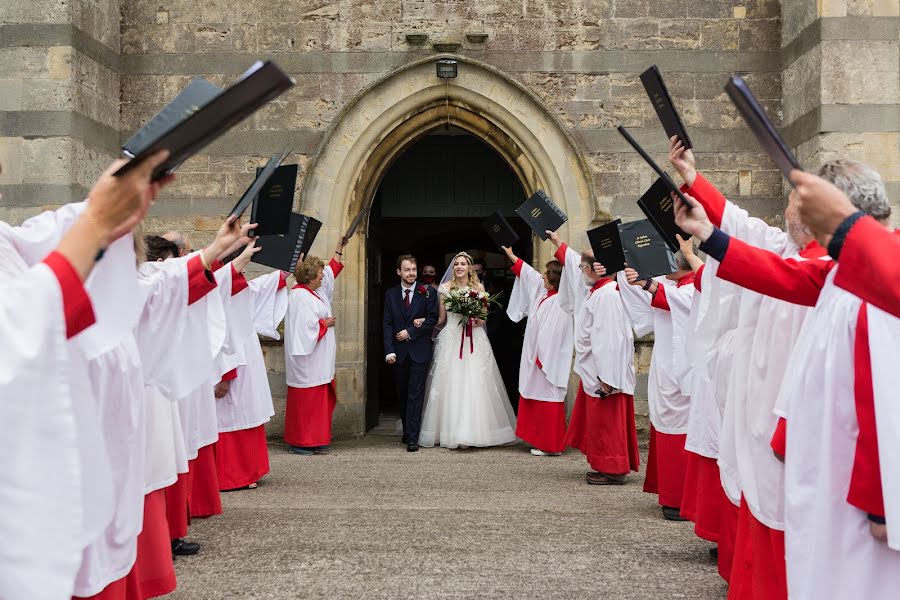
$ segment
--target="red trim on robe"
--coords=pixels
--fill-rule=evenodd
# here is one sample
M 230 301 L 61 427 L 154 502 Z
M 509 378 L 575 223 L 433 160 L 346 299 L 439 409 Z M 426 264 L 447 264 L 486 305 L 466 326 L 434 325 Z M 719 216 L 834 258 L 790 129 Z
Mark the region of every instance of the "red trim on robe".
M 716 276 L 758 293 L 798 305 L 815 306 L 828 274 L 835 265 L 834 261 L 785 259 L 775 253 L 751 246 L 737 238 L 731 237 L 725 259 L 720 264 Z
M 297 283 L 293 289 L 303 289 L 307 291 L 311 294 L 317 299 L 321 302 L 325 303 L 320 296 L 316 292 L 310 288 L 305 284 Z
M 221 491 L 243 488 L 259 481 L 269 472 L 270 468 L 265 425 L 260 425 L 256 427 L 230 432 L 220 432 L 218 440 L 215 445 L 216 463 L 218 471 L 219 486 Z
M 554 254 L 554 258 L 564 266 L 565 264 L 566 255 L 568 247 L 565 243 L 561 243 Z
M 657 284 L 657 289 L 651 300 L 651 307 L 666 311 L 670 311 L 670 307 L 666 296 L 664 284 Z
M 607 277 L 602 277 L 595 282 L 589 290 L 589 295 L 601 288 L 605 285 L 614 282 L 613 280 Z M 616 289 L 618 290 L 618 285 Z
M 287 286 L 287 278 L 289 274 L 283 271 L 279 271 L 279 283 L 276 291 L 279 291 Z
M 864 302 L 859 309 L 854 347 L 854 358 L 855 370 L 854 391 L 858 430 L 856 449 L 847 500 L 850 504 L 870 514 L 881 516 L 885 514 L 880 468 L 874 399 L 868 329 L 867 306 Z
M 693 283 L 697 292 L 702 292 L 702 275 L 705 268 L 705 264 L 700 266 L 700 267 L 695 273 L 695 278 Z
M 698 171 L 693 185 L 689 188 L 685 185 L 681 185 L 681 191 L 686 192 L 695 198 L 704 208 L 710 220 L 716 227 L 720 227 L 724 216 L 724 212 L 726 204 L 726 199 L 717 188 L 700 173 Z
M 782 417 L 779 417 L 770 444 L 771 449 L 780 456 L 785 458 L 786 450 L 786 419 Z
M 328 327 L 324 319 L 319 319 L 318 323 L 319 325 L 319 330 L 317 336 L 317 342 L 324 338 L 327 333 Z
M 733 600 L 742 599 L 752 599 L 775 600 L 787 599 L 785 551 L 784 545 L 785 540 L 783 531 L 771 529 L 761 523 L 753 516 L 745 499 L 742 497 L 738 515 L 733 558 L 729 580 L 728 598 Z
M 639 469 L 640 457 L 634 415 L 633 395 L 618 393 L 602 398 L 593 397 L 585 393 L 583 385 L 580 381 L 578 391 L 566 434 L 565 444 L 580 451 L 594 471 L 610 475 L 624 475 Z
M 696 278 L 696 272 L 691 271 L 677 280 L 676 287 L 681 287 L 693 284 Z
M 248 287 L 250 287 L 245 277 L 241 272 L 237 271 L 233 264 L 231 264 L 232 274 L 231 297 L 236 295 Z
M 344 265 L 333 258 L 328 263 L 332 270 L 335 278 L 337 278 L 342 271 L 344 267 Z
M 821 258 L 827 256 L 827 250 L 814 240 L 807 244 L 804 248 L 800 250 L 799 255 L 806 260 L 812 260 Z
M 540 301 L 539 306 L 545 301 L 558 293 L 558 290 L 556 290 L 550 289 L 552 290 L 548 290 L 546 296 Z
M 237 368 L 235 368 L 222 375 L 221 381 L 229 381 L 233 380 L 237 378 Z
M 529 399 L 520 396 L 517 419 L 516 436 L 538 450 L 555 453 L 564 451 L 565 446 L 566 426 L 565 415 L 566 411 L 564 402 L 551 402 Z
M 210 267 L 210 271 L 215 272 L 224 267 L 225 265 L 226 264 L 222 261 L 217 259 L 211 263 Z
M 839 260 L 842 267 L 835 276 L 835 284 L 900 319 L 900 261 L 896 260 L 900 253 L 900 230 L 896 230 L 892 233 L 870 216 L 865 216 L 857 221 L 850 230 L 841 249 Z
M 188 274 L 188 304 L 190 305 L 201 299 L 207 294 L 217 287 L 216 281 L 211 272 L 206 270 L 203 266 L 201 255 L 197 254 L 188 260 L 187 264 Z
M 511 267 L 512 272 L 518 277 L 520 276 L 524 263 L 522 259 L 518 258 L 515 264 L 514 263 Z
M 284 441 L 290 445 L 308 448 L 326 446 L 330 444 L 333 413 L 336 405 L 336 394 L 334 381 L 327 384 L 306 388 L 300 388 L 288 387 L 286 407 Z
M 95 323 L 96 319 L 91 301 L 77 272 L 67 258 L 58 252 L 53 251 L 42 261 L 49 267 L 56 277 L 60 286 L 63 303 L 67 338 L 71 338 Z
M 543 367 L 539 357 L 536 357 L 535 364 L 539 369 L 542 369 Z

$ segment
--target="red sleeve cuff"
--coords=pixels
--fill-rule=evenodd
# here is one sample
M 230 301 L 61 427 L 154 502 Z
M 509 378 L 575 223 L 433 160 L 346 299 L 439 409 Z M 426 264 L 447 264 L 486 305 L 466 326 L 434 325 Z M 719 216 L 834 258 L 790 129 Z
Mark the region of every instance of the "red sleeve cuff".
M 221 381 L 229 381 L 233 380 L 237 378 L 237 369 L 235 368 L 226 373 L 222 375 Z
M 779 417 L 776 428 L 771 440 L 770 446 L 775 453 L 782 457 L 784 457 L 786 453 L 786 419 Z
M 204 269 L 200 253 L 189 259 L 187 264 L 188 274 L 188 304 L 191 305 L 204 297 L 208 293 L 216 288 L 216 282 L 211 272 Z
M 279 282 L 277 290 L 281 290 L 287 286 L 287 280 L 288 274 L 282 271 L 280 271 L 279 276 Z
M 328 328 L 326 324 L 324 319 L 319 319 L 319 330 L 318 334 L 317 341 L 323 339 L 327 333 Z
M 701 267 L 696 271 L 694 280 L 693 281 L 694 286 L 697 291 L 702 293 L 702 286 L 701 281 L 703 272 L 705 268 L 705 265 L 701 265 Z
M 231 267 L 232 271 L 232 276 L 231 297 L 236 295 L 248 287 L 250 287 L 244 275 L 236 270 L 232 263 Z
M 512 265 L 511 269 L 514 274 L 518 277 L 519 277 L 524 264 L 522 259 L 520 258 L 519 257 L 514 265 Z
M 59 283 L 63 301 L 67 339 L 73 337 L 96 322 L 91 301 L 77 272 L 66 257 L 55 251 L 49 254 L 43 261 L 54 273 Z
M 342 271 L 344 267 L 342 263 L 332 258 L 329 263 L 329 265 L 334 273 L 334 277 L 337 278 Z
M 714 185 L 707 180 L 702 174 L 698 172 L 693 185 L 689 188 L 684 185 L 680 188 L 683 192 L 687 192 L 701 203 L 706 211 L 710 220 L 716 227 L 720 227 L 723 219 L 726 202 L 725 198 Z
M 651 302 L 651 306 L 661 310 L 670 311 L 670 307 L 666 296 L 665 289 L 664 285 L 657 283 L 657 290 L 653 297 Z
M 566 244 L 562 243 L 556 251 L 554 257 L 563 265 L 565 265 L 566 254 L 568 248 Z
M 219 270 L 220 268 L 224 267 L 225 263 L 220 260 L 215 260 L 211 263 L 210 270 L 210 271 L 215 272 Z

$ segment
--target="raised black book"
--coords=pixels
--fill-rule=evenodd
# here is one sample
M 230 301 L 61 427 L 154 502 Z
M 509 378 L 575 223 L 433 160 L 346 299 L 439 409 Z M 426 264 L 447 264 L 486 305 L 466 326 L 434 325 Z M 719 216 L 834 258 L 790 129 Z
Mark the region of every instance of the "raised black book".
M 682 142 L 684 147 L 688 149 L 693 147 L 679 114 L 676 109 L 658 68 L 654 65 L 641 74 L 640 78 L 647 94 L 668 137 L 677 136 Z
M 258 236 L 271 235 L 284 235 L 289 233 L 298 169 L 298 165 L 280 165 L 273 173 L 253 201 L 250 222 L 258 224 L 253 234 Z M 261 174 L 262 168 L 257 167 L 257 175 Z
M 510 247 L 518 241 L 519 237 L 503 215 L 499 211 L 495 211 L 482 222 L 482 226 L 486 232 L 497 246 L 506 247 Z
M 620 133 L 633 148 L 656 173 L 660 179 L 662 179 L 669 191 L 677 196 L 689 207 L 694 208 L 694 202 L 685 197 L 669 175 L 659 167 L 659 166 L 637 142 L 623 126 L 618 126 L 617 129 Z
M 768 116 L 743 79 L 736 74 L 730 78 L 725 90 L 764 150 L 782 172 L 785 178 L 790 182 L 790 172 L 794 169 L 802 170 L 803 168 L 783 139 Z
M 549 238 L 545 231 L 557 231 L 567 220 L 567 216 L 550 198 L 543 190 L 539 190 L 515 210 L 516 212 L 543 241 Z
M 257 169 L 256 177 L 249 187 L 245 191 L 228 215 L 234 215 L 240 217 L 258 195 L 266 183 L 290 152 L 289 148 L 281 153 L 273 155 L 262 169 Z
M 368 212 L 369 208 L 365 206 L 354 218 L 351 223 L 347 230 L 342 238 L 342 242 L 346 244 L 355 233 L 365 216 Z
M 675 234 L 679 235 L 686 240 L 692 237 L 679 228 L 675 221 L 674 202 L 667 186 L 661 179 L 657 179 L 651 187 L 637 201 L 638 206 L 658 231 L 673 252 L 678 252 L 680 248 Z
M 200 77 L 194 79 L 174 98 L 122 145 L 122 149 L 126 155 L 133 157 L 141 153 L 175 124 L 184 120 L 221 93 L 223 89 Z
M 116 171 L 117 176 L 130 170 L 156 151 L 165 149 L 170 151 L 170 156 L 154 170 L 153 179 L 157 180 L 176 169 L 179 165 L 271 100 L 295 84 L 294 80 L 271 61 L 256 63 L 234 83 L 191 114 L 174 122 L 151 142 L 147 143 L 131 160 Z
M 629 267 L 638 272 L 640 279 L 646 279 L 675 272 L 677 268 L 674 255 L 650 221 L 645 219 L 619 225 L 619 231 L 626 261 Z
M 623 270 L 626 262 L 624 250 L 622 246 L 619 228 L 622 220 L 616 219 L 608 223 L 587 231 L 587 236 L 593 252 L 595 260 L 604 266 L 608 275 Z
M 293 273 L 300 255 L 307 256 L 323 223 L 314 218 L 297 213 L 292 213 L 290 217 L 290 232 L 286 235 L 261 236 L 256 242 L 262 249 L 252 257 L 251 262 Z

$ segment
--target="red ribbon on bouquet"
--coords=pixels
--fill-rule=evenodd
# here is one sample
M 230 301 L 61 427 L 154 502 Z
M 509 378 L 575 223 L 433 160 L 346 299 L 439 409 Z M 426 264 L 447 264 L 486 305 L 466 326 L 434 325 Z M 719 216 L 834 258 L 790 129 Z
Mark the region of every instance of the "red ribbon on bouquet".
M 474 352 L 473 327 L 474 319 L 469 318 L 466 322 L 462 329 L 459 353 L 459 358 L 463 359 L 463 350 L 466 337 L 468 337 L 470 342 L 470 354 Z

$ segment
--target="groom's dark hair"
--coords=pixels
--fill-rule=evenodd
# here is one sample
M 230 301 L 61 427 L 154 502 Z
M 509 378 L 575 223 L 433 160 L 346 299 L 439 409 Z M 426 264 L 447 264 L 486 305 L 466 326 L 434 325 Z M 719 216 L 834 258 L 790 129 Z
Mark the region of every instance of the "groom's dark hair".
M 414 264 L 418 264 L 416 258 L 411 254 L 402 254 L 397 259 L 397 269 L 400 269 L 404 261 L 408 261 Z

